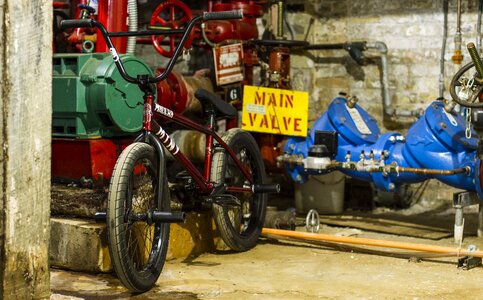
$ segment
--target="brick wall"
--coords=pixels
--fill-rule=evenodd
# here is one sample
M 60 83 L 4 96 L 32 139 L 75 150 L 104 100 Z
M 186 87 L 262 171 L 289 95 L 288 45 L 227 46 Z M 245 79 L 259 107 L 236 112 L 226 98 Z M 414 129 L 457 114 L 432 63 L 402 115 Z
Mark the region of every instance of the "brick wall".
M 443 1 L 413 0 L 402 1 L 364 0 L 357 1 L 339 0 L 289 1 L 289 4 L 304 3 L 304 11 L 288 13 L 288 20 L 293 26 L 297 39 L 304 39 L 311 17 L 315 21 L 308 35 L 308 41 L 315 44 L 324 43 L 337 43 L 357 41 L 373 42 L 378 41 L 384 42 L 388 48 L 388 59 L 391 100 L 397 108 L 404 109 L 426 108 L 428 104 L 439 96 L 440 61 L 443 38 Z M 377 118 L 382 130 L 385 130 L 381 123 L 382 107 L 381 76 L 377 51 L 366 51 L 367 56 L 376 57 L 366 66 L 361 66 L 349 57 L 346 51 L 310 51 L 309 55 L 294 57 L 293 70 L 294 88 L 311 91 L 310 117 L 311 123 L 323 113 L 330 101 L 341 91 L 358 96 L 361 105 Z M 445 55 L 445 99 L 450 97 L 447 91 L 452 75 L 460 68 L 451 61 L 454 48 L 454 35 L 456 31 L 456 1 L 450 1 L 448 19 L 448 36 Z M 463 45 L 476 39 L 477 1 L 462 1 L 461 29 L 463 37 Z M 469 61 L 469 56 L 463 48 L 464 64 Z

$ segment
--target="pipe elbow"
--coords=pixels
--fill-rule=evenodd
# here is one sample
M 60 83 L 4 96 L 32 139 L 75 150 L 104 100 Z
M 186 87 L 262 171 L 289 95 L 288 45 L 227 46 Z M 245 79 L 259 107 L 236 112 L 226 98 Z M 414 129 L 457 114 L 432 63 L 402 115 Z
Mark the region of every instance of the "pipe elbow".
M 375 41 L 377 42 L 368 43 L 367 46 L 369 48 L 378 50 L 379 52 L 383 54 L 387 54 L 388 50 L 388 48 L 386 44 L 384 42 L 380 41 Z

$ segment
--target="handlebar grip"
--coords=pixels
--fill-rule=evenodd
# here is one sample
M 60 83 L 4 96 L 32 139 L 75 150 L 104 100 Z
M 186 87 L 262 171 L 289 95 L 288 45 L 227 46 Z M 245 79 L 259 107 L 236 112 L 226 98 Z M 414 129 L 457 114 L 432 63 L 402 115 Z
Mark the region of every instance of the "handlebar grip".
M 62 20 L 60 24 L 60 28 L 61 30 L 69 28 L 86 27 L 94 27 L 94 20 L 92 19 L 77 19 L 73 20 Z
M 474 62 L 475 68 L 478 74 L 479 79 L 483 78 L 483 64 L 480 57 L 479 56 L 476 48 L 474 43 L 471 42 L 467 44 L 467 48 L 471 57 L 473 62 Z
M 242 19 L 243 17 L 243 12 L 241 9 L 239 10 L 226 11 L 216 12 L 204 12 L 203 15 L 203 19 L 204 21 L 211 20 L 221 20 L 238 19 Z

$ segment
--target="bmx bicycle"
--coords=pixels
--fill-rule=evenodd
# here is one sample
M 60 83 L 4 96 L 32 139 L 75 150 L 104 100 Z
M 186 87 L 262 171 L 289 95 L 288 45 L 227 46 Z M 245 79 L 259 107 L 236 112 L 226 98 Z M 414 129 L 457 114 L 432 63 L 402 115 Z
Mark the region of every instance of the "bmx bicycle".
M 277 193 L 281 187 L 277 184 L 265 184 L 265 168 L 256 142 L 248 132 L 234 127 L 220 136 L 215 130 L 215 117 L 232 118 L 237 114 L 236 108 L 207 91 L 199 88 L 194 94 L 201 103 L 206 124 L 201 124 L 158 104 L 156 100 L 156 83 L 167 78 L 182 51 L 191 31 L 199 21 L 242 18 L 242 11 L 206 12 L 191 19 L 184 29 L 164 30 L 150 30 L 134 32 L 108 32 L 104 25 L 93 19 L 65 20 L 61 22 L 61 28 L 96 27 L 104 38 L 117 68 L 124 80 L 137 85 L 143 93 L 144 106 L 142 132 L 120 155 L 114 168 L 109 188 L 107 213 L 98 213 L 97 217 L 106 221 L 107 225 L 109 251 L 114 270 L 122 283 L 133 292 L 143 292 L 149 290 L 156 282 L 164 266 L 169 238 L 169 224 L 176 222 L 183 222 L 185 218 L 184 211 L 171 211 L 165 156 L 165 149 L 182 165 L 192 184 L 187 184 L 197 199 L 211 205 L 215 222 L 226 245 L 236 251 L 246 251 L 255 246 L 262 229 L 267 206 L 267 193 Z M 181 37 L 164 71 L 157 76 L 143 75 L 131 76 L 125 67 L 112 42 L 111 37 L 145 35 L 177 35 Z M 163 121 L 173 122 L 206 135 L 205 159 L 201 170 L 184 154 L 154 116 Z

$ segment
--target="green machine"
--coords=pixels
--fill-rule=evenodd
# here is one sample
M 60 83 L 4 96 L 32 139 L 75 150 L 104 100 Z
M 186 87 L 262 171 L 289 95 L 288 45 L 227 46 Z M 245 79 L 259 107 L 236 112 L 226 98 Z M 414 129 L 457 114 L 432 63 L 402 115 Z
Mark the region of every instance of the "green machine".
M 89 54 L 54 54 L 53 61 L 53 128 L 52 137 L 88 138 L 103 137 L 116 137 L 130 135 L 142 129 L 143 94 L 136 85 L 126 82 L 119 73 L 109 53 L 91 53 Z M 132 55 L 127 54 L 128 55 L 120 55 L 128 73 L 132 76 L 140 74 L 154 74 L 144 62 Z

